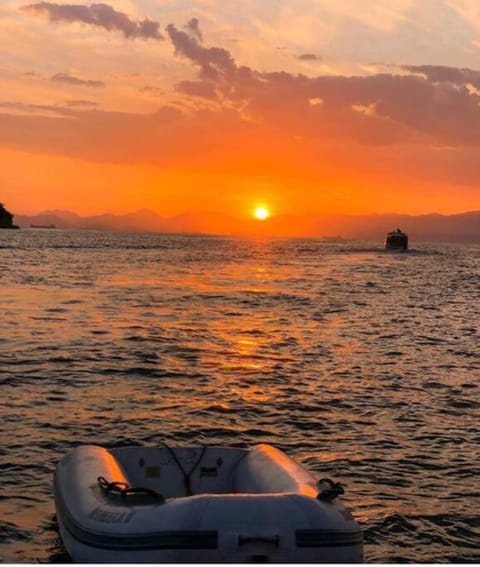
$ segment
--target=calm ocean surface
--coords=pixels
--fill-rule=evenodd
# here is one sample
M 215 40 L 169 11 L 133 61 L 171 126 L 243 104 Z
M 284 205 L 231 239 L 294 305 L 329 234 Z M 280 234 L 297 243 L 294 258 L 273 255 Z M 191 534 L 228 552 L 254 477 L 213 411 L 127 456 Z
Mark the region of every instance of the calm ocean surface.
M 51 477 L 58 459 L 73 446 L 85 443 L 114 444 L 201 443 L 232 445 L 268 442 L 288 452 L 321 476 L 330 476 L 346 485 L 345 501 L 364 528 L 366 562 L 480 562 L 480 247 L 415 243 L 409 253 L 385 253 L 381 243 L 231 238 L 64 231 L 0 231 L 0 294 L 1 474 L 0 559 L 5 562 L 68 562 L 56 529 Z

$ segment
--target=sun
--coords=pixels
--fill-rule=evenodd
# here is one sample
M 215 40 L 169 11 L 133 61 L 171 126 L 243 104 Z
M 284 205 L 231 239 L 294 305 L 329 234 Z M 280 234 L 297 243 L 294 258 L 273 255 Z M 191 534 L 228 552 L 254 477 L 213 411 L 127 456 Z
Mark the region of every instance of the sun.
M 261 220 L 265 220 L 269 218 L 270 216 L 270 212 L 267 207 L 262 205 L 263 206 L 257 206 L 254 210 L 254 215 L 256 219 Z

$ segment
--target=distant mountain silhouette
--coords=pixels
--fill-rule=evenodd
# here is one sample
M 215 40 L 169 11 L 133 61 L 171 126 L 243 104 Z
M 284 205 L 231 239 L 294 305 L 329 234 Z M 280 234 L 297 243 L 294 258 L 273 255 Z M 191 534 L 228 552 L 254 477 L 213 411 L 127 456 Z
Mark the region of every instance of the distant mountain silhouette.
M 70 211 L 58 210 L 50 210 L 31 216 L 21 215 L 17 215 L 17 222 L 22 226 L 28 227 L 30 224 L 43 225 L 53 224 L 60 229 L 82 229 L 116 231 L 168 231 L 168 228 L 163 218 L 155 212 L 146 209 L 122 215 L 117 215 L 108 213 L 104 214 L 84 217 Z
M 480 243 L 480 211 L 451 215 L 429 214 L 417 216 L 394 214 L 348 215 L 280 215 L 264 221 L 241 219 L 226 214 L 210 212 L 193 212 L 166 218 L 150 210 L 144 209 L 135 212 L 121 215 L 105 214 L 83 217 L 69 211 L 55 210 L 43 212 L 34 216 L 16 215 L 16 221 L 22 227 L 28 227 L 32 224 L 39 225 L 47 225 L 52 224 L 61 229 L 89 229 L 113 231 L 131 231 L 226 234 L 233 235 L 260 234 L 290 237 L 339 237 L 349 239 L 376 240 L 383 241 L 384 235 L 391 229 L 398 227 L 408 233 L 411 242 L 422 241 Z

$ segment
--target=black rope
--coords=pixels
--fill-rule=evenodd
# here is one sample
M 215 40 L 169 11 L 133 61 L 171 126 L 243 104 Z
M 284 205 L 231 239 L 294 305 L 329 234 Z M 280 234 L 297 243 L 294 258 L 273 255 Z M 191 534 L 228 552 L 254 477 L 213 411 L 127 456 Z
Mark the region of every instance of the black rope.
M 142 487 L 130 487 L 126 482 L 114 481 L 110 482 L 102 476 L 97 477 L 98 485 L 106 492 L 120 495 L 123 498 L 134 495 L 147 496 L 151 497 L 162 502 L 166 501 L 164 497 L 153 489 Z
M 164 446 L 168 451 L 181 471 L 184 476 L 184 483 L 187 497 L 193 495 L 191 484 L 191 476 L 201 461 L 207 449 L 207 445 L 202 447 L 202 451 L 200 455 L 189 472 L 187 473 L 180 462 L 175 453 L 166 443 L 163 443 Z
M 337 496 L 344 494 L 344 490 L 343 486 L 339 483 L 337 483 L 328 478 L 324 478 L 317 483 L 320 488 L 322 484 L 326 484 L 327 488 L 322 489 L 317 495 L 316 498 L 319 500 L 329 502 L 333 501 Z
M 102 476 L 99 476 L 97 480 L 99 486 L 104 490 L 110 492 L 115 492 L 120 494 L 129 487 L 127 483 L 118 481 L 114 481 L 110 482 Z

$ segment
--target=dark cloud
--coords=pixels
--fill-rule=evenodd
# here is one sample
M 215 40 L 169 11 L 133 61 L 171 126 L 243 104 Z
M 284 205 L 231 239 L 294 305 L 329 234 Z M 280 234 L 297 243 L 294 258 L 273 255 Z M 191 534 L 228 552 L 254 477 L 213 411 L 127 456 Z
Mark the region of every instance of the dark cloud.
M 312 53 L 305 53 L 297 56 L 297 59 L 304 61 L 322 61 L 322 57 Z
M 463 68 L 457 68 L 445 66 L 421 65 L 422 66 L 404 65 L 401 68 L 414 74 L 418 74 L 423 76 L 432 82 L 448 82 L 459 85 L 471 84 L 477 88 L 480 88 L 480 71 Z
M 237 70 L 237 67 L 230 53 L 226 50 L 222 48 L 214 47 L 207 48 L 200 45 L 198 39 L 183 31 L 177 29 L 173 24 L 169 24 L 166 29 L 170 39 L 175 49 L 175 53 L 190 60 L 200 68 L 202 78 L 206 79 L 215 80 L 222 78 L 233 78 Z
M 202 33 L 199 26 L 199 20 L 196 18 L 191 18 L 185 26 L 185 29 L 189 32 L 191 36 L 198 40 L 199 42 L 203 42 L 203 38 Z
M 164 38 L 159 31 L 160 24 L 147 18 L 141 21 L 132 20 L 129 16 L 112 8 L 109 4 L 97 3 L 89 5 L 61 4 L 49 2 L 40 2 L 33 4 L 27 5 L 22 8 L 25 12 L 48 17 L 51 22 L 81 22 L 90 25 L 103 28 L 109 31 L 121 31 L 128 38 L 139 38 L 160 40 Z
M 448 83 L 434 83 L 423 77 L 385 74 L 362 77 L 351 77 L 335 76 L 311 78 L 281 74 L 262 74 L 263 85 L 250 94 L 248 106 L 255 114 L 278 124 L 283 124 L 294 134 L 315 137 L 328 135 L 356 140 L 361 143 L 390 143 L 404 141 L 445 145 L 480 145 L 480 97 L 469 92 L 467 88 L 454 86 Z M 311 100 L 321 100 L 323 104 L 311 105 Z
M 105 83 L 103 81 L 95 80 L 86 80 L 75 77 L 66 73 L 58 73 L 51 77 L 52 81 L 67 83 L 73 85 L 83 86 L 97 88 L 105 87 Z
M 478 84 L 479 72 L 471 70 L 429 66 L 405 66 L 413 75 L 400 75 L 386 73 L 369 76 L 327 76 L 309 77 L 283 72 L 260 72 L 245 66 L 239 67 L 229 51 L 216 47 L 204 47 L 192 36 L 169 24 L 167 31 L 177 54 L 189 60 L 199 68 L 200 87 L 207 89 L 204 84 L 209 82 L 208 92 L 218 92 L 223 100 L 248 113 L 251 118 L 279 128 L 293 136 L 306 136 L 312 139 L 350 139 L 362 144 L 424 143 L 459 146 L 480 146 L 480 97 L 465 86 Z M 183 93 L 199 87 L 186 82 L 176 86 Z

